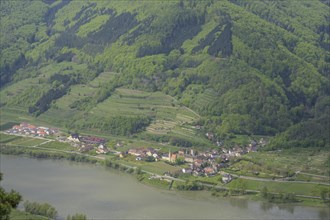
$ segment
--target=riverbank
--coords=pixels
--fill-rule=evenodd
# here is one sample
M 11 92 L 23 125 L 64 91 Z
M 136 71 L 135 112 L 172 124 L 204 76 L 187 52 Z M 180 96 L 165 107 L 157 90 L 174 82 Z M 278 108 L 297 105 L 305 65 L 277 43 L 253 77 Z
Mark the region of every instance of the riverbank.
M 13 188 L 19 191 L 25 200 L 53 204 L 62 219 L 73 213 L 83 213 L 90 218 L 97 219 L 154 219 L 158 218 L 177 219 L 240 219 L 244 218 L 253 219 L 300 219 L 304 218 L 313 219 L 318 219 L 319 214 L 324 212 L 329 216 L 328 209 L 324 208 L 301 207 L 300 205 L 290 205 L 293 211 L 281 208 L 285 205 L 271 204 L 238 197 L 229 197 L 225 198 L 212 196 L 210 191 L 203 190 L 199 191 L 182 191 L 162 189 L 148 186 L 137 181 L 135 175 L 129 175 L 116 169 L 109 168 L 99 165 L 72 162 L 64 160 L 35 159 L 24 157 L 1 155 L 2 164 L 1 168 L 4 175 L 3 187 L 7 190 Z
M 264 201 L 279 204 L 288 204 L 321 207 L 325 207 L 329 206 L 329 203 L 316 197 L 310 197 L 302 195 L 293 195 L 297 198 L 294 202 L 286 201 L 283 199 L 278 199 L 270 200 L 260 197 L 260 190 L 253 189 L 252 185 L 243 187 L 234 182 L 227 186 L 223 185 L 217 185 L 208 183 L 207 179 L 203 181 L 190 179 L 182 179 L 165 176 L 162 176 L 143 170 L 139 167 L 134 167 L 123 164 L 122 165 L 120 160 L 112 158 L 107 160 L 91 155 L 83 155 L 77 152 L 62 152 L 31 148 L 14 146 L 7 146 L 3 144 L 0 147 L 1 153 L 5 154 L 25 156 L 42 159 L 65 159 L 71 161 L 94 164 L 101 164 L 109 168 L 118 170 L 126 173 L 135 175 L 138 181 L 146 185 L 165 190 L 190 191 L 199 191 L 203 190 L 212 192 L 211 196 L 216 197 L 236 198 L 243 199 L 248 199 L 256 201 Z M 283 192 L 273 192 L 269 192 L 274 195 L 283 194 Z
M 12 210 L 9 217 L 10 220 L 50 220 L 49 218 L 42 216 L 37 215 L 33 215 L 27 212 L 22 211 L 17 209 L 12 209 Z

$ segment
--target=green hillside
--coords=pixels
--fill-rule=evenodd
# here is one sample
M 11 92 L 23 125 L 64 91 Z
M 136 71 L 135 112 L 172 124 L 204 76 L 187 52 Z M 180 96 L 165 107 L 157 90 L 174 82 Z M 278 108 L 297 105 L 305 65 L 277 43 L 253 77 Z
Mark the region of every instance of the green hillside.
M 214 141 L 236 142 L 234 138 L 253 135 L 273 136 L 269 148 L 294 147 L 329 147 L 330 139 L 330 27 L 329 2 L 325 0 L 293 1 L 198 0 L 129 1 L 123 0 L 107 1 L 31 0 L 27 1 L 2 1 L 0 5 L 1 25 L 0 95 L 1 125 L 17 120 L 21 117 L 72 130 L 89 130 L 116 135 L 138 135 L 156 140 L 174 138 L 191 141 L 198 145 L 210 145 L 204 134 L 211 131 L 216 135 Z M 201 125 L 202 130 L 195 130 L 194 125 Z

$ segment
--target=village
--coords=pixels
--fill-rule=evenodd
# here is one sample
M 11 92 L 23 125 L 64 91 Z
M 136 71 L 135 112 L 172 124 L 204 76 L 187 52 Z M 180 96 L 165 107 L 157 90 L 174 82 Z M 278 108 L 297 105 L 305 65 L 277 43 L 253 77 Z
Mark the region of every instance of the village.
M 105 146 L 106 140 L 107 139 L 91 136 L 78 136 L 80 135 L 75 133 L 73 134 L 72 134 L 67 138 L 61 141 L 68 142 L 75 148 L 78 149 L 79 152 L 84 153 L 96 149 L 96 153 L 99 154 L 105 154 L 109 152 L 108 148 Z
M 120 157 L 124 157 L 124 155 L 131 155 L 135 156 L 136 160 L 141 161 L 141 160 L 151 162 L 155 161 L 162 160 L 169 164 L 174 165 L 172 166 L 184 165 L 181 171 L 184 174 L 189 174 L 195 176 L 203 176 L 208 177 L 216 175 L 221 173 L 223 177 L 222 180 L 224 183 L 228 183 L 232 180 L 232 176 L 229 174 L 225 174 L 221 172 L 221 168 L 225 168 L 228 167 L 228 162 L 234 158 L 239 157 L 250 152 L 256 152 L 259 146 L 257 142 L 253 142 L 246 147 L 239 147 L 239 146 L 229 149 L 221 148 L 220 150 L 202 151 L 197 151 L 193 149 L 185 148 L 179 150 L 174 152 L 169 151 L 168 153 L 160 153 L 158 149 L 148 148 L 134 148 L 130 149 L 126 152 L 120 154 Z M 164 173 L 168 175 L 173 175 L 173 173 L 168 172 Z
M 124 150 L 122 143 L 117 143 L 114 148 L 115 150 L 110 150 L 106 145 L 107 141 L 106 139 L 94 136 L 81 136 L 74 132 L 67 137 L 56 128 L 39 127 L 22 121 L 19 125 L 15 125 L 10 129 L 6 131 L 9 134 L 30 136 L 43 138 L 52 135 L 56 135 L 56 141 L 68 143 L 77 151 L 81 153 L 87 153 L 94 152 L 97 154 L 113 154 L 120 158 L 125 158 L 129 156 L 133 157 L 138 164 L 138 161 L 152 162 L 163 161 L 173 166 L 180 166 L 182 174 L 205 177 L 213 176 L 218 174 L 222 174 L 222 180 L 224 183 L 228 183 L 233 179 L 231 175 L 222 172 L 221 169 L 229 167 L 229 162 L 233 159 L 241 156 L 250 152 L 256 152 L 260 147 L 264 146 L 265 143 L 262 138 L 259 142 L 253 140 L 248 145 L 243 147 L 238 145 L 229 149 L 222 147 L 220 143 L 216 141 L 217 149 L 208 150 L 208 151 L 197 150 L 193 148 L 184 148 L 171 152 L 171 150 L 165 153 L 161 148 L 155 149 L 151 147 L 138 147 Z M 213 139 L 214 135 L 209 132 L 205 134 L 208 139 Z M 170 172 L 165 172 L 164 175 L 174 176 L 174 174 Z
M 51 135 L 53 135 L 59 133 L 59 129 L 55 128 L 51 128 L 39 126 L 40 127 L 24 122 L 23 122 L 18 125 L 15 125 L 10 129 L 5 132 L 9 134 L 19 135 L 23 135 L 35 137 L 45 137 Z
M 114 154 L 119 158 L 133 157 L 138 164 L 139 161 L 152 162 L 163 161 L 173 166 L 178 166 L 182 167 L 180 173 L 183 174 L 204 177 L 208 177 L 221 174 L 223 183 L 228 183 L 233 179 L 232 175 L 222 172 L 221 169 L 229 167 L 229 162 L 233 159 L 241 156 L 250 152 L 256 152 L 260 147 L 264 145 L 264 141 L 262 139 L 258 142 L 253 140 L 249 145 L 244 147 L 236 146 L 230 149 L 222 148 L 210 150 L 211 151 L 198 151 L 192 148 L 185 148 L 172 152 L 169 150 L 167 154 L 159 148 L 155 149 L 151 147 L 138 147 L 120 151 L 120 148 L 123 148 L 123 143 L 116 143 L 116 150 L 109 150 L 105 144 L 106 140 L 101 138 L 91 137 L 81 137 L 77 134 L 71 134 L 67 139 L 74 147 L 78 148 L 80 152 L 86 152 L 95 149 L 97 154 Z M 165 172 L 164 175 L 173 176 L 177 174 L 169 172 Z

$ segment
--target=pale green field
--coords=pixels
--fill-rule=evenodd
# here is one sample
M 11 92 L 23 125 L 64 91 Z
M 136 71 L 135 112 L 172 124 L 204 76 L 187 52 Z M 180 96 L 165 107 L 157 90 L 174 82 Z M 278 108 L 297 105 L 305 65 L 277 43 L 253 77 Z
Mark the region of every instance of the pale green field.
M 36 146 L 45 142 L 47 140 L 43 140 L 34 138 L 24 138 L 26 137 L 23 138 L 18 140 L 12 141 L 8 144 L 13 145 L 28 146 L 28 147 L 35 146 Z
M 40 146 L 40 147 L 45 148 L 53 149 L 62 150 L 73 150 L 74 148 L 68 143 L 64 143 L 56 141 L 51 141 L 53 142 L 49 142 Z

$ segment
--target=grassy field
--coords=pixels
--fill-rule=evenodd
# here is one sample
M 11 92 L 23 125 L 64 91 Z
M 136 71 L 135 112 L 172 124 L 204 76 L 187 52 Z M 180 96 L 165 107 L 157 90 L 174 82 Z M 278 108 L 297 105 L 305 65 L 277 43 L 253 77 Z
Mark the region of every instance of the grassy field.
M 156 187 L 162 189 L 169 189 L 170 183 L 169 181 L 157 179 L 153 179 L 148 176 L 150 175 L 145 174 L 142 176 L 138 177 L 138 180 L 142 183 L 153 186 L 154 187 Z
M 47 141 L 47 140 L 38 139 L 34 138 L 27 137 L 23 137 L 23 138 L 9 142 L 8 144 L 11 145 L 24 146 L 33 147 L 31 146 L 36 146 L 43 143 Z
M 24 137 L 12 135 L 5 134 L 1 133 L 0 136 L 0 143 L 5 143 L 9 145 L 22 146 L 35 146 L 45 142 L 48 140 L 39 139 L 31 137 Z
M 26 212 L 15 209 L 12 209 L 12 210 L 9 217 L 10 220 L 48 220 L 49 218 L 41 216 L 33 215 Z
M 7 143 L 15 140 L 22 139 L 23 137 L 11 135 L 0 133 L 0 143 Z
M 301 181 L 316 182 L 322 182 L 329 183 L 330 181 L 330 177 L 328 176 L 320 176 L 308 175 L 300 173 L 295 176 L 295 180 Z
M 277 170 L 289 171 L 293 172 L 300 171 L 328 176 L 329 176 L 329 162 L 330 152 L 326 150 L 322 150 L 314 149 L 310 148 L 310 149 L 285 150 L 273 152 L 262 152 L 250 153 L 243 156 L 243 158 L 246 158 L 252 161 L 264 170 L 273 173 Z M 247 166 L 240 166 L 244 169 L 248 170 L 250 168 Z
M 322 189 L 329 190 L 329 187 L 327 186 L 316 184 L 311 184 L 292 182 L 265 182 L 253 180 L 243 179 L 239 180 L 246 184 L 246 189 L 252 190 L 256 190 L 260 191 L 262 188 L 266 186 L 268 190 L 268 192 L 277 193 L 293 193 L 297 195 L 316 196 L 320 197 L 320 193 Z M 236 184 L 234 183 L 238 181 L 238 179 L 237 179 L 225 185 L 229 187 Z
M 74 149 L 69 143 L 65 143 L 56 141 L 53 141 L 49 142 L 40 146 L 40 147 L 45 148 L 60 150 L 64 150 L 69 151 Z
M 10 146 L 10 145 L 15 146 L 22 146 L 31 147 L 40 145 L 40 147 L 52 149 L 61 150 L 71 150 L 73 149 L 70 145 L 69 143 L 65 143 L 56 141 L 51 141 L 47 143 L 44 142 L 50 141 L 46 139 L 42 139 L 31 137 L 24 137 L 0 133 L 0 143 L 5 143 Z

